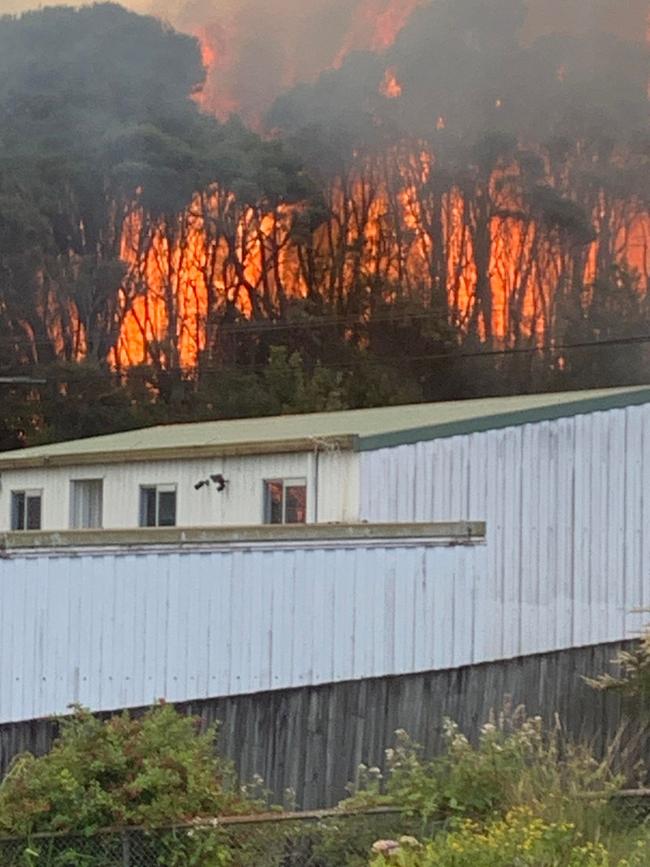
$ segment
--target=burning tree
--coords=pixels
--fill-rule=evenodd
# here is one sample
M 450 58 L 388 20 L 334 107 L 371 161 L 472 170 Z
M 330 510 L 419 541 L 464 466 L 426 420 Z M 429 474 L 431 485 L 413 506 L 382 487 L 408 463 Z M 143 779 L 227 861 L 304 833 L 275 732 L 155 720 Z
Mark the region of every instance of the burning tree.
M 114 6 L 49 10 L 0 21 L 0 357 L 6 365 L 89 361 L 132 385 L 139 401 L 182 394 L 183 411 L 191 415 L 208 381 L 215 390 L 237 366 L 258 379 L 278 345 L 309 371 L 330 370 L 343 405 L 560 386 L 614 383 L 641 377 L 645 355 L 639 344 L 621 349 L 607 372 L 589 351 L 570 351 L 569 343 L 633 338 L 647 333 L 650 220 L 648 216 L 647 85 L 643 46 L 603 33 L 559 32 L 539 8 L 513 0 L 396 4 L 372 0 L 337 13 L 324 54 L 289 72 L 287 46 L 276 44 L 273 30 L 255 25 L 255 46 L 264 36 L 282 61 L 268 94 L 282 93 L 264 118 L 264 100 L 250 103 L 260 135 L 235 118 L 220 123 L 208 110 L 245 107 L 249 85 L 240 76 L 247 5 L 227 7 L 218 23 L 197 5 L 191 24 L 202 42 Z M 276 0 L 283 18 L 295 8 L 286 0 Z M 203 412 L 217 412 L 214 393 Z

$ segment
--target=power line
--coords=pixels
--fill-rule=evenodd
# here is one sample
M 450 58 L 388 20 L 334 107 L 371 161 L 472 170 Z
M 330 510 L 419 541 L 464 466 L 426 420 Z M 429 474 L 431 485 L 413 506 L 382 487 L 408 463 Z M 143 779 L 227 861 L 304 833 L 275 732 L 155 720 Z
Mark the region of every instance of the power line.
M 442 322 L 445 317 L 431 312 L 398 314 L 388 311 L 384 313 L 373 313 L 369 319 L 362 318 L 362 314 L 335 314 L 310 317 L 304 320 L 285 321 L 279 322 L 268 320 L 259 321 L 245 320 L 235 323 L 218 323 L 218 334 L 253 334 L 257 333 L 317 329 L 337 326 L 346 327 L 368 327 L 376 323 L 394 322 L 396 324 L 411 321 L 432 320 Z M 24 336 L 0 336 L 0 346 L 17 347 L 52 346 L 52 341 L 44 338 L 34 339 Z M 205 327 L 206 322 L 205 317 L 200 317 L 201 326 Z
M 401 357 L 408 363 L 428 361 L 449 361 L 490 359 L 513 356 L 559 353 L 577 350 L 602 349 L 609 347 L 639 345 L 650 343 L 650 334 L 643 335 L 567 343 L 558 343 L 525 347 L 514 347 L 499 349 L 485 349 L 466 352 L 460 351 L 441 352 Z M 318 363 L 314 366 L 324 370 L 352 369 L 364 366 L 384 367 L 395 361 L 395 357 L 374 357 L 360 358 L 332 363 Z M 136 365 L 125 368 L 123 372 L 113 371 L 116 376 L 139 377 L 146 378 L 150 375 L 151 362 L 145 370 Z M 222 373 L 232 369 L 227 366 L 210 364 L 197 366 L 198 373 Z M 30 381 L 44 383 L 68 382 L 71 378 L 62 370 L 58 376 L 48 376 L 47 370 L 44 375 L 45 379 Z M 269 369 L 269 364 L 241 365 L 236 368 L 242 373 L 262 372 Z M 100 374 L 86 376 L 84 381 L 105 381 L 105 377 Z M 168 373 L 169 369 L 163 369 L 163 373 Z
M 21 385 L 46 384 L 47 380 L 40 378 L 34 378 L 22 376 L 8 377 L 0 376 L 0 385 Z
M 377 323 L 392 323 L 396 325 L 407 325 L 411 322 L 431 320 L 445 325 L 445 317 L 431 312 L 413 313 L 405 312 L 401 314 L 388 311 L 384 314 L 374 313 L 367 319 L 362 318 L 362 314 L 334 314 L 301 320 L 276 322 L 272 320 L 257 321 L 247 320 L 235 323 L 221 323 L 217 325 L 219 335 L 232 334 L 244 336 L 257 333 L 308 330 L 338 326 L 352 328 L 356 327 L 368 328 Z M 0 336 L 0 346 L 27 349 L 40 346 L 52 348 L 53 344 L 51 340 L 42 338 L 34 339 L 24 336 Z M 150 344 L 165 342 L 165 337 L 158 341 L 151 339 Z M 195 329 L 185 328 L 186 333 Z M 205 326 L 205 318 L 201 322 Z

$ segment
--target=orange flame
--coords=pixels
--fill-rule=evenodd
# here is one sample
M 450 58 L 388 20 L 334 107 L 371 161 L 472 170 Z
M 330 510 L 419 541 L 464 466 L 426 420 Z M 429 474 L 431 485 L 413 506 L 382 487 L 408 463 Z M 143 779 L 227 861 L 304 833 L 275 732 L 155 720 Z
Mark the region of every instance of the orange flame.
M 388 99 L 398 99 L 402 94 L 402 87 L 397 77 L 395 67 L 389 67 L 386 71 L 383 81 L 380 88 L 380 93 Z
M 421 0 L 364 0 L 356 9 L 351 26 L 333 62 L 333 66 L 339 67 L 351 51 L 356 50 L 369 49 L 375 51 L 383 51 L 391 46 Z
M 330 38 L 323 37 L 323 21 L 327 20 L 327 0 L 317 0 L 311 15 L 296 16 L 295 0 L 269 0 L 271 25 L 261 23 L 258 5 L 250 0 L 226 0 L 219 8 L 219 16 L 206 20 L 202 11 L 196 11 L 200 18 L 178 21 L 179 25 L 195 34 L 200 42 L 208 79 L 198 102 L 206 109 L 225 119 L 232 112 L 240 113 L 248 123 L 260 129 L 262 117 L 279 94 L 302 81 L 313 81 L 326 69 L 339 67 L 352 51 L 362 50 L 382 51 L 391 46 L 421 0 L 353 0 L 347 19 L 341 14 L 337 23 L 347 25 L 340 33 L 333 28 Z
M 604 244 L 609 244 L 606 254 L 647 276 L 650 264 L 650 217 L 631 202 L 610 203 L 606 226 L 600 227 L 600 206 L 592 216 L 599 238 L 581 252 L 560 244 L 550 231 L 528 216 L 516 193 L 517 167 L 503 167 L 495 172 L 485 193 L 492 200 L 494 213 L 483 230 L 477 227 L 476 202 L 454 187 L 436 197 L 429 182 L 436 158 L 429 152 L 406 155 L 398 149 L 386 155 L 387 163 L 360 156 L 350 177 L 334 182 L 325 194 L 333 219 L 301 243 L 291 229 L 301 207 L 281 206 L 269 213 L 239 207 L 233 196 L 216 189 L 198 197 L 179 222 L 147 225 L 143 214 L 134 213 L 124 235 L 122 256 L 129 265 L 129 284 L 123 294 L 130 299 L 116 356 L 118 366 L 154 361 L 164 367 L 194 368 L 202 352 L 220 353 L 221 327 L 231 311 L 258 323 L 266 321 L 290 298 L 305 298 L 313 288 L 305 255 L 326 269 L 337 260 L 338 291 L 344 296 L 362 276 L 389 292 L 425 299 L 443 287 L 453 324 L 462 331 L 475 316 L 480 334 L 506 346 L 524 338 L 543 342 L 554 324 L 562 286 L 593 282 Z M 211 235 L 206 226 L 227 226 L 219 236 Z M 385 164 L 394 164 L 397 175 L 385 174 Z

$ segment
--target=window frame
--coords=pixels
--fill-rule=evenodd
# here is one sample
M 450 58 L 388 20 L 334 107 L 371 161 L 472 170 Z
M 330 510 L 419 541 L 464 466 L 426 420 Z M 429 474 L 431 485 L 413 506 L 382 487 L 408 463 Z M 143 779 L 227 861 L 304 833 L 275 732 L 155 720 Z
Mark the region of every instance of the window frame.
M 91 529 L 103 529 L 104 509 L 104 487 L 105 477 L 91 477 L 70 479 L 70 498 L 69 502 L 70 510 L 69 521 L 70 529 L 76 530 Z M 99 522 L 97 525 L 77 525 L 75 522 L 75 515 L 76 507 L 75 496 L 76 486 L 84 484 L 93 483 L 100 485 Z
M 11 532 L 32 532 L 42 530 L 43 524 L 43 488 L 25 488 L 23 489 L 12 489 L 10 492 L 10 524 Z M 38 527 L 28 527 L 28 513 L 28 501 L 31 499 L 39 499 L 39 504 Z M 16 496 L 23 496 L 22 513 L 22 527 L 14 526 L 14 521 L 15 509 L 14 505 Z M 21 520 L 15 523 L 21 523 Z
M 299 525 L 304 525 L 308 523 L 308 499 L 307 501 L 308 490 L 307 477 L 268 478 L 263 480 L 263 523 L 268 526 Z M 286 493 L 288 488 L 304 488 L 304 521 L 287 521 L 287 495 Z M 282 493 L 281 508 L 282 520 L 279 522 L 271 520 L 272 514 L 272 504 L 270 496 L 270 485 L 282 485 Z
M 178 497 L 178 485 L 174 483 L 144 483 L 139 485 L 139 527 L 144 529 L 162 527 L 177 527 Z M 160 524 L 160 493 L 174 493 L 174 519 L 173 523 Z M 144 499 L 145 491 L 151 491 L 155 491 L 155 523 L 151 524 L 146 522 L 145 505 Z

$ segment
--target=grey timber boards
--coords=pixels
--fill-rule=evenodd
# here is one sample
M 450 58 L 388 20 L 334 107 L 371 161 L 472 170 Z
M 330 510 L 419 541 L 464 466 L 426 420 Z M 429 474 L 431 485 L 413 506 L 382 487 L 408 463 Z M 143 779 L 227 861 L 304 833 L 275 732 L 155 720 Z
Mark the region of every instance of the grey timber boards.
M 506 696 L 511 696 L 515 705 L 524 704 L 531 715 L 539 714 L 551 722 L 556 711 L 570 734 L 589 740 L 599 752 L 616 732 L 624 715 L 620 699 L 592 691 L 581 679 L 607 671 L 621 644 L 605 644 L 455 669 L 216 699 L 178 705 L 182 711 L 200 716 L 206 724 L 220 720 L 219 750 L 232 759 L 243 781 L 259 773 L 280 803 L 285 789 L 294 789 L 298 808 L 311 809 L 332 806 L 345 797 L 347 781 L 353 779 L 359 763 L 382 765 L 384 750 L 392 744 L 395 729 L 403 728 L 432 755 L 441 750 L 443 721 L 448 716 L 459 723 L 463 731 L 475 737 L 493 708 L 500 709 Z M 15 756 L 26 749 L 40 755 L 48 751 L 58 727 L 50 719 L 0 725 L 0 771 L 4 774 Z

